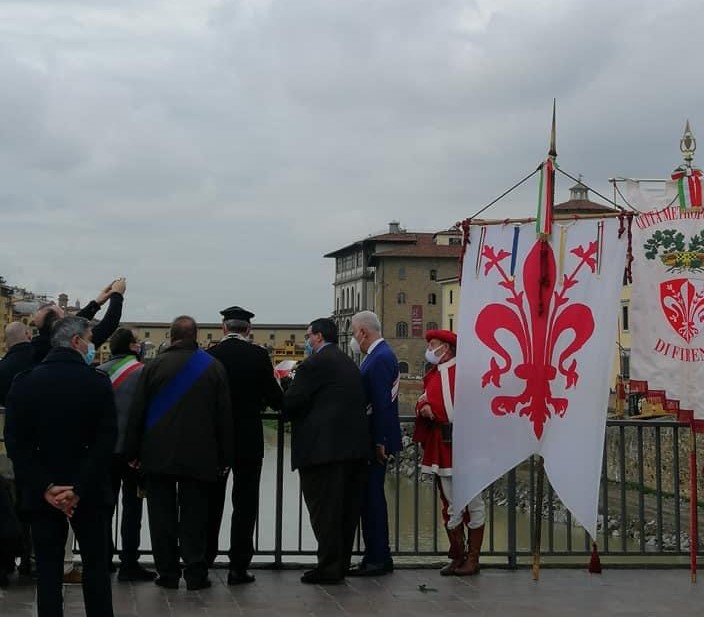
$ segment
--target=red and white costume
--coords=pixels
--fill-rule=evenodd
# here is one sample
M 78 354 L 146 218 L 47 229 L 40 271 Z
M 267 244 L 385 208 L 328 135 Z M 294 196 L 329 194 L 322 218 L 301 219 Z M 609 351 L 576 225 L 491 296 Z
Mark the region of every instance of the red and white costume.
M 442 504 L 442 517 L 447 529 L 453 529 L 464 522 L 472 530 L 484 525 L 484 504 L 480 494 L 464 507 L 459 509 L 453 508 L 452 483 L 452 425 L 455 413 L 454 402 L 456 359 L 452 358 L 431 367 L 423 378 L 424 390 L 416 405 L 416 424 L 414 434 L 414 442 L 422 444 L 423 454 L 421 464 L 421 473 L 435 475 Z M 456 335 L 448 331 L 430 331 L 425 334 L 428 341 L 435 338 L 456 347 Z M 426 405 L 430 406 L 433 416 L 432 420 L 420 415 L 420 409 Z
M 453 403 L 456 365 L 456 360 L 453 358 L 448 361 L 431 367 L 424 377 L 424 391 L 416 405 L 416 423 L 414 435 L 414 441 L 423 445 L 423 455 L 420 472 L 439 476 L 452 477 L 452 443 L 443 441 L 443 426 L 453 422 L 454 414 L 454 407 Z M 425 404 L 429 404 L 435 420 L 431 420 L 419 415 L 419 411 Z

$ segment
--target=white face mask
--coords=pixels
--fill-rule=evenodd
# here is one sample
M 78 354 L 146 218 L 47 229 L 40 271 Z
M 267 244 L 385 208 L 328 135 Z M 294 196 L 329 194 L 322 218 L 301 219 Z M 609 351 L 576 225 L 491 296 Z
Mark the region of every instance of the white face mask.
M 445 354 L 444 350 L 438 357 L 437 351 L 442 349 L 442 345 L 434 349 L 426 349 L 425 354 L 425 360 L 429 363 L 436 365 L 440 363 L 441 357 Z
M 353 352 L 358 354 L 363 352 L 362 351 L 360 345 L 357 339 L 353 336 L 352 337 L 350 341 L 350 348 Z

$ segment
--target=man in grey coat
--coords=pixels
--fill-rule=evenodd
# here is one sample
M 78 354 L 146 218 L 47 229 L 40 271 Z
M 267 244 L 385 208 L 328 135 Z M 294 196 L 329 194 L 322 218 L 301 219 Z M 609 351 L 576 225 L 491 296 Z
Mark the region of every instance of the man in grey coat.
M 155 573 L 144 568 L 138 563 L 143 501 L 140 495 L 139 471 L 130 466 L 124 452 L 124 448 L 129 412 L 143 367 L 141 360 L 141 345 L 135 333 L 128 328 L 118 328 L 110 339 L 111 360 L 97 367 L 110 377 L 116 403 L 118 433 L 113 458 L 111 473 L 112 487 L 116 505 L 122 488 L 122 515 L 120 528 L 122 544 L 120 555 L 121 565 L 118 574 L 118 581 L 150 581 L 157 577 Z M 115 552 L 111 534 L 110 541 L 110 557 Z

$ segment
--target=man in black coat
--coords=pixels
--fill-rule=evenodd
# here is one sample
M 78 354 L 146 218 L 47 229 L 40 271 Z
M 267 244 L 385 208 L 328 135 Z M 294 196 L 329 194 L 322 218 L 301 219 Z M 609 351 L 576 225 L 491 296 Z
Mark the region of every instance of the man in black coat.
M 188 590 L 195 590 L 210 587 L 206 555 L 208 496 L 222 469 L 233 464 L 233 436 L 231 406 L 226 373 L 220 362 L 199 348 L 197 342 L 197 323 L 189 316 L 180 316 L 173 321 L 170 332 L 172 344 L 147 365 L 142 371 L 129 414 L 124 456 L 134 464 L 138 460 L 146 476 L 148 513 L 152 546 L 158 577 L 154 583 L 165 588 L 178 588 L 181 575 L 179 556 L 185 564 L 184 576 Z
M 116 437 L 116 413 L 112 389 L 108 377 L 87 365 L 94 349 L 89 321 L 79 317 L 66 317 L 55 324 L 52 333 L 52 349 L 41 365 L 16 377 L 8 395 L 5 437 L 8 453 L 14 464 L 16 479 L 22 490 L 22 505 L 30 514 L 38 571 L 38 617 L 62 615 L 62 583 L 64 547 L 68 529 L 68 518 L 80 543 L 84 568 L 83 589 L 87 617 L 109 617 L 113 615 L 106 537 L 109 532 L 112 503 L 109 473 L 112 453 Z
M 0 362 L 0 406 L 5 406 L 7 394 L 14 378 L 17 374 L 33 367 L 34 363 L 34 352 L 28 327 L 20 322 L 12 322 L 5 327 L 5 339 L 7 352 Z
M 264 452 L 261 412 L 268 407 L 277 410 L 281 409 L 282 392 L 273 374 L 273 369 L 267 350 L 249 341 L 253 313 L 234 305 L 222 311 L 224 338 L 208 352 L 222 363 L 226 370 L 230 389 L 235 446 L 235 457 L 232 469 L 233 480 L 232 493 L 233 512 L 231 516 L 228 584 L 232 585 L 252 582 L 256 579 L 247 569 L 254 553 L 253 535 L 258 511 L 260 479 Z M 227 473 L 213 485 L 209 501 L 208 544 L 208 560 L 211 565 L 217 554 L 220 528 L 226 491 Z
M 28 327 L 20 322 L 11 322 L 5 329 L 5 338 L 7 353 L 0 362 L 0 406 L 5 406 L 6 398 L 13 380 L 17 374 L 30 369 L 35 365 L 34 352 Z M 31 574 L 31 557 L 32 547 L 29 520 L 18 506 L 15 513 L 21 522 L 22 534 L 22 543 L 19 570 L 20 574 L 27 575 Z M 6 563 L 0 563 L 0 572 L 14 571 L 14 554 L 12 560 Z M 15 495 L 20 496 L 15 482 Z
M 322 318 L 312 321 L 306 333 L 306 346 L 309 356 L 298 366 L 295 378 L 284 395 L 284 414 L 291 422 L 291 441 L 292 469 L 299 469 L 301 489 L 310 515 L 311 524 L 318 543 L 318 566 L 301 577 L 303 583 L 320 584 L 341 582 L 348 571 L 356 528 L 359 518 L 371 442 L 367 423 L 365 391 L 357 364 L 337 347 L 337 327 L 331 319 Z

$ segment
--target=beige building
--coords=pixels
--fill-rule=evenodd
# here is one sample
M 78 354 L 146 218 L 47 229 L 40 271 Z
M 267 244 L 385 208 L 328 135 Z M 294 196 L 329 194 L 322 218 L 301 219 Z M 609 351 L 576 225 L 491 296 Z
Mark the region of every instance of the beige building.
M 252 330 L 249 337 L 251 341 L 268 349 L 272 356 L 274 362 L 286 359 L 299 360 L 303 358 L 303 350 L 304 336 L 307 329 L 307 324 L 252 324 Z M 145 354 L 146 359 L 151 359 L 162 349 L 170 344 L 169 334 L 171 322 L 124 322 L 121 326 L 134 330 L 140 340 L 144 342 L 146 347 Z M 223 337 L 222 324 L 218 323 L 198 323 L 198 343 L 203 348 L 207 348 L 217 343 Z M 107 342 L 97 351 L 100 362 L 106 361 L 110 356 L 109 346 Z
M 334 303 L 333 315 L 340 333 L 340 347 L 348 353 L 351 334 L 350 319 L 359 310 L 371 310 L 377 313 L 382 323 L 384 337 L 393 348 L 399 360 L 402 374 L 413 377 L 423 376 L 424 368 L 425 331 L 440 327 L 442 317 L 440 280 L 457 275 L 458 260 L 461 249 L 461 233 L 455 229 L 436 233 L 409 232 L 401 228 L 399 223 L 391 222 L 387 233 L 370 236 L 324 255 L 335 260 Z

